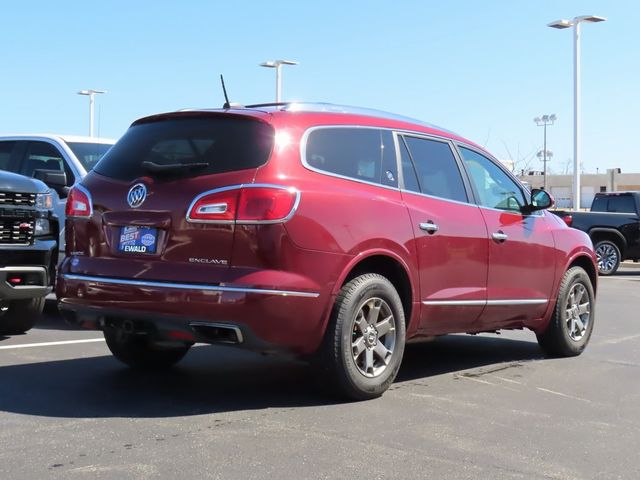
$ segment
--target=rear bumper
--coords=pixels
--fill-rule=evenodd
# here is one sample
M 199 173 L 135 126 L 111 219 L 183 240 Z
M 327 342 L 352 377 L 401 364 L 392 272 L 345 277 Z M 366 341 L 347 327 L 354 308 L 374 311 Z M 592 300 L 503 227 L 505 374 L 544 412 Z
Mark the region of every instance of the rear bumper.
M 225 330 L 238 332 L 235 337 L 239 341 L 223 341 L 229 337 L 222 335 L 222 343 L 232 343 L 244 348 L 261 351 L 287 351 L 299 354 L 313 353 L 321 343 L 323 334 L 323 319 L 326 314 L 325 305 L 330 304 L 321 292 L 269 289 L 240 285 L 207 285 L 130 280 L 71 274 L 60 274 L 57 283 L 57 293 L 60 309 L 67 320 L 88 328 L 101 329 L 127 321 L 127 325 L 157 335 L 160 340 L 180 340 L 209 343 L 220 343 L 210 336 L 203 325 L 216 325 Z

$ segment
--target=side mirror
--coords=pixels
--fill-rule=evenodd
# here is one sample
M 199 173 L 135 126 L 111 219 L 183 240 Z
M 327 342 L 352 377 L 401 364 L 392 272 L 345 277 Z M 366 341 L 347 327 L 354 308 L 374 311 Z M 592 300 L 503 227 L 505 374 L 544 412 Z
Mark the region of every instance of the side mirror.
M 60 197 L 66 197 L 68 193 L 69 189 L 67 185 L 67 178 L 65 172 L 57 170 L 36 169 L 33 173 L 33 177 L 41 181 L 58 193 Z
M 542 189 L 533 189 L 531 192 L 531 203 L 528 207 L 528 211 L 535 211 L 547 209 L 552 207 L 555 203 L 553 197 L 546 191 Z

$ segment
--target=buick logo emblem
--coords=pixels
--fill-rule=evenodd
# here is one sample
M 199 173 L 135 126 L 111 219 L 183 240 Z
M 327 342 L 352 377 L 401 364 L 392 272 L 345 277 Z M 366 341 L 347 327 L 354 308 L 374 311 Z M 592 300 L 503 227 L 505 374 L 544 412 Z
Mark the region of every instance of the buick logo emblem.
M 137 185 L 132 186 L 127 195 L 127 202 L 131 208 L 136 208 L 142 205 L 146 198 L 147 192 L 146 186 L 141 183 L 135 184 Z

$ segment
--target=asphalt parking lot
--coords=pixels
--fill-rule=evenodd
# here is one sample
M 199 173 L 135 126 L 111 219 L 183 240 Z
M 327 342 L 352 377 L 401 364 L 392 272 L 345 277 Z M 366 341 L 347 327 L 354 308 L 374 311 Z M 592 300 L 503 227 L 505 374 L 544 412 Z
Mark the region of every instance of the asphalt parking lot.
M 447 336 L 432 342 L 408 347 L 398 380 L 382 398 L 362 403 L 341 403 L 326 395 L 306 365 L 283 358 L 267 357 L 228 348 L 196 346 L 176 368 L 166 374 L 138 374 L 128 370 L 111 357 L 99 333 L 73 330 L 65 325 L 51 307 L 37 327 L 23 336 L 0 337 L 0 479 L 67 478 L 134 479 L 157 478 L 281 478 L 413 478 L 640 479 L 640 269 L 624 267 L 615 277 L 601 279 L 598 295 L 596 324 L 590 346 L 580 358 L 545 360 L 530 332 L 508 332 L 501 335 Z

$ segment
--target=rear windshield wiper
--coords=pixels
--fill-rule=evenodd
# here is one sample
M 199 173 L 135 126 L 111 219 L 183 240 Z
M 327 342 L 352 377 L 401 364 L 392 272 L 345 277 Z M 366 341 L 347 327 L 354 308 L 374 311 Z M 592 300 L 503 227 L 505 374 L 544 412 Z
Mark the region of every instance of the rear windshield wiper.
M 183 163 L 163 164 L 158 164 L 152 161 L 143 161 L 141 165 L 144 169 L 150 172 L 157 173 L 165 173 L 185 171 L 201 169 L 210 166 L 210 164 L 206 162 Z

